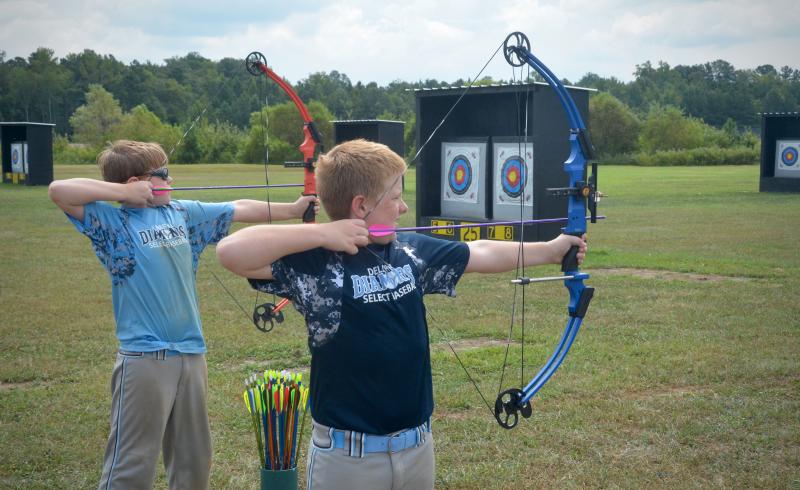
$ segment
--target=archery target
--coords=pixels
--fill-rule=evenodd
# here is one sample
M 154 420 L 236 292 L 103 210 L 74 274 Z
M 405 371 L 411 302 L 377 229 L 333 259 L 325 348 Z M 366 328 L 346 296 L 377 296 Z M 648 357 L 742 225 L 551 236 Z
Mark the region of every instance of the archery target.
M 798 159 L 800 151 L 800 140 L 779 140 L 776 142 L 775 169 L 775 177 L 785 177 L 800 178 L 800 163 Z
M 485 179 L 486 153 L 486 142 L 442 142 L 442 166 L 441 205 L 443 214 L 450 217 L 461 218 L 484 219 L 486 215 Z
M 524 158 L 519 155 L 512 155 L 505 160 L 501 167 L 501 185 L 504 193 L 510 198 L 519 199 L 523 192 L 528 178 L 527 166 Z
M 24 148 L 23 143 L 11 143 L 11 171 L 15 173 L 24 173 Z
M 528 218 L 532 217 L 533 205 L 533 147 L 531 143 L 515 142 L 495 142 L 493 146 L 494 184 L 493 219 L 520 219 L 520 211 Z
M 468 157 L 462 154 L 458 154 L 450 163 L 450 168 L 448 172 L 448 185 L 453 194 L 458 195 L 463 195 L 469 191 L 472 186 L 473 171 Z

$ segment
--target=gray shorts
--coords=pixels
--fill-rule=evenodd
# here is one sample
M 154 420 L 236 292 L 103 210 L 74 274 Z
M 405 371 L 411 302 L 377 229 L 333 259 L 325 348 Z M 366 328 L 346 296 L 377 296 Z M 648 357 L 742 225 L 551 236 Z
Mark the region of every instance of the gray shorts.
M 435 469 L 433 438 L 428 424 L 385 436 L 379 436 L 335 429 L 313 422 L 312 438 L 309 447 L 307 465 L 307 490 L 336 490 L 369 489 L 374 490 L 433 489 Z
M 109 435 L 99 489 L 153 489 L 159 452 L 163 449 L 170 489 L 208 489 L 211 461 L 211 441 L 207 410 L 207 368 L 204 354 L 182 354 L 169 351 L 145 352 L 132 352 L 120 351 L 117 355 L 111 383 L 112 398 Z

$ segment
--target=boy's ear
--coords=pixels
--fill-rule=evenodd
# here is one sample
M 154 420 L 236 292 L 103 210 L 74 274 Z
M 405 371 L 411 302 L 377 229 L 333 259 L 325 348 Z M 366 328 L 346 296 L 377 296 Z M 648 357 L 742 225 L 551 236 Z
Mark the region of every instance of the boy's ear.
M 350 214 L 351 218 L 363 219 L 363 218 L 367 213 L 367 200 L 365 196 L 361 195 L 357 195 L 351 200 L 351 205 Z

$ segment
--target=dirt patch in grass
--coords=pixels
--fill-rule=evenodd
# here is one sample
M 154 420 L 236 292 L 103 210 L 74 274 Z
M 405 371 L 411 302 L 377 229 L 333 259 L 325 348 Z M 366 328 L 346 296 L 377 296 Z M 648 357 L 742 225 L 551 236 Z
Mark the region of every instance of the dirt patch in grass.
M 461 351 L 493 346 L 504 346 L 508 343 L 504 340 L 499 340 L 487 338 L 477 338 L 473 339 L 467 339 L 452 341 L 448 343 L 457 351 Z M 439 350 L 443 349 L 446 350 L 451 350 L 447 342 L 442 341 L 440 342 L 431 343 L 431 348 Z M 519 342 L 512 341 L 512 345 L 517 344 Z
M 676 280 L 697 282 L 744 281 L 750 280 L 750 278 L 738 276 L 727 276 L 708 274 L 687 273 L 661 270 L 656 270 L 629 268 L 612 268 L 608 269 L 597 269 L 590 272 L 599 275 L 627 275 L 649 279 Z
M 662 397 L 681 397 L 689 395 L 695 395 L 713 391 L 712 387 L 708 386 L 664 386 L 649 390 L 624 392 L 616 394 L 622 398 L 634 400 L 645 400 Z
M 14 389 L 26 389 L 32 387 L 38 383 L 34 381 L 16 382 L 4 382 L 0 381 L 0 392 L 2 392 Z

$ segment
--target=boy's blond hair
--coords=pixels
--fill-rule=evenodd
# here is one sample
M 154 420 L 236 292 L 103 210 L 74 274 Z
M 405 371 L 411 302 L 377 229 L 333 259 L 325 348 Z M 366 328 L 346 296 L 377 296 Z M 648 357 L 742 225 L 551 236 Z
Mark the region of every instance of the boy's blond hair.
M 407 168 L 404 160 L 385 145 L 361 139 L 343 142 L 318 158 L 316 172 L 318 194 L 328 216 L 333 220 L 350 218 L 350 208 L 353 198 L 359 194 L 368 198 L 379 199 L 386 191 L 387 179 L 393 176 L 400 176 Z
M 166 165 L 168 157 L 163 149 L 158 143 L 123 140 L 117 140 L 106 147 L 97 157 L 97 162 L 104 180 L 108 182 L 125 183 L 131 177 L 144 175 L 148 172 Z

